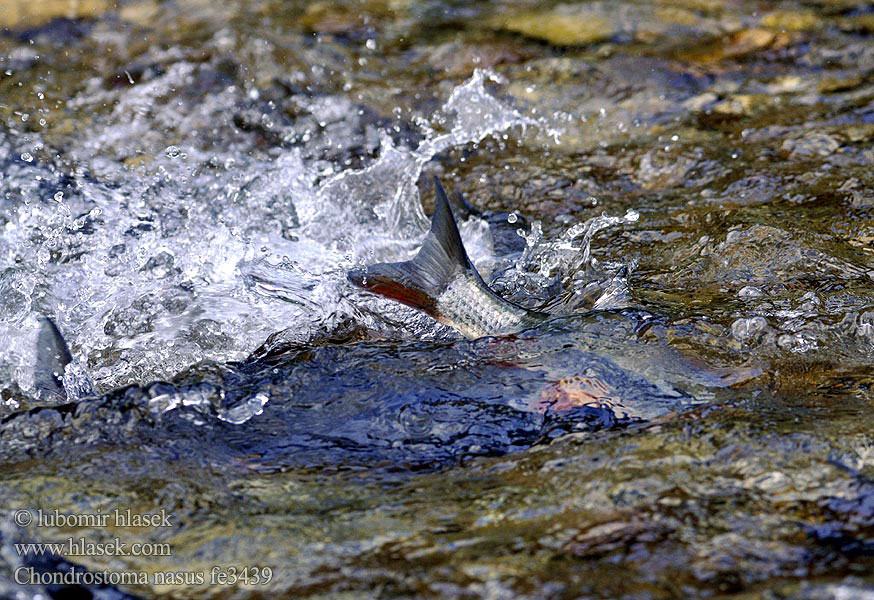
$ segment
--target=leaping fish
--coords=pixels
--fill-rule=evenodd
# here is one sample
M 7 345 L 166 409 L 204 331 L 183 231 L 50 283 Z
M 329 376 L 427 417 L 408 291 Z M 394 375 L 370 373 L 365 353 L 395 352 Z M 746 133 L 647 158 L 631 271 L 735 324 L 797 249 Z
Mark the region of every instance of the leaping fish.
M 439 322 L 452 327 L 471 339 L 487 336 L 506 335 L 534 327 L 549 317 L 546 313 L 526 309 L 501 297 L 485 283 L 468 257 L 464 247 L 445 192 L 439 181 L 435 176 L 436 200 L 430 230 L 416 257 L 409 261 L 392 263 L 381 263 L 350 271 L 347 277 L 353 284 L 424 312 Z

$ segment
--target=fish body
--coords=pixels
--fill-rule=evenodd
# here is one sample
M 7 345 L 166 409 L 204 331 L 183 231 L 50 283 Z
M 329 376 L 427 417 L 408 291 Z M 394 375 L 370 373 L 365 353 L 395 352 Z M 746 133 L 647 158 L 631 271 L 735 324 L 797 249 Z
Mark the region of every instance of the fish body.
M 409 261 L 392 263 L 381 263 L 350 271 L 347 277 L 352 283 L 373 293 L 384 296 L 424 312 L 439 322 L 454 328 L 469 338 L 512 334 L 535 326 L 549 317 L 546 313 L 532 311 L 503 299 L 484 282 L 466 253 L 445 192 L 435 176 L 436 201 L 430 230 L 416 257 Z
M 64 339 L 53 320 L 45 316 L 39 315 L 40 328 L 37 336 L 36 361 L 34 372 L 34 389 L 36 397 L 43 400 L 66 401 L 67 395 L 63 383 L 65 368 L 73 359 L 69 349 Z
M 36 359 L 34 367 L 34 396 L 39 400 L 50 404 L 64 403 L 94 395 L 93 383 L 81 365 L 74 359 L 66 342 L 56 324 L 50 317 L 39 314 L 38 318 L 40 327 L 37 335 L 36 348 Z

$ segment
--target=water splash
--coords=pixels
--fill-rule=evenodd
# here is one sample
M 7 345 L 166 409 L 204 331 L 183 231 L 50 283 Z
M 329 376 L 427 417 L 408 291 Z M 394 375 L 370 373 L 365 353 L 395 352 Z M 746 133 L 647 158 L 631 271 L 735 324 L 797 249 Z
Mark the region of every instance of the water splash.
M 630 301 L 627 278 L 627 273 L 635 264 L 601 264 L 592 256 L 591 245 L 595 235 L 602 230 L 619 225 L 636 223 L 639 218 L 638 211 L 629 210 L 623 217 L 611 216 L 605 214 L 571 226 L 555 239 L 545 239 L 540 221 L 535 221 L 528 232 L 520 228 L 516 233 L 525 239 L 526 245 L 521 256 L 510 269 L 496 278 L 496 286 L 505 294 L 518 301 L 524 301 L 526 297 L 539 297 L 546 307 L 567 312 L 572 312 L 582 307 L 603 309 L 618 308 L 628 305 Z
M 69 382 L 77 397 L 91 393 L 88 372 L 97 391 L 125 384 L 167 378 L 204 358 L 224 362 L 243 359 L 271 333 L 284 329 L 286 339 L 304 343 L 355 322 L 385 334 L 432 339 L 452 335 L 450 331 L 407 307 L 354 290 L 345 279 L 349 268 L 370 262 L 407 259 L 416 251 L 429 226 L 415 185 L 427 163 L 440 153 L 510 130 L 547 126 L 521 113 L 486 89 L 503 82 L 493 72 L 477 70 L 469 80 L 454 88 L 429 121 L 418 119 L 424 137 L 415 147 L 397 143 L 384 131 L 379 132 L 379 154 L 361 169 L 346 169 L 305 158 L 300 148 L 277 151 L 275 160 L 231 145 L 224 153 L 204 150 L 194 140 L 160 144 L 144 165 L 131 167 L 105 160 L 98 148 L 123 149 L 153 120 L 170 121 L 179 110 L 171 102 L 153 109 L 167 113 L 145 119 L 135 115 L 124 128 L 118 123 L 130 108 L 164 95 L 161 88 L 187 76 L 181 66 L 145 88 L 120 91 L 112 110 L 95 128 L 96 134 L 70 153 L 75 157 L 96 150 L 96 158 L 70 172 L 61 162 L 18 161 L 17 137 L 2 138 L 1 148 L 10 155 L 8 177 L 0 184 L 9 202 L 0 207 L 4 235 L 0 243 L 0 288 L 7 292 L 0 304 L 0 374 L 27 392 L 32 385 L 33 341 L 37 327 L 34 312 L 53 315 L 80 361 Z M 528 244 L 510 279 L 510 291 L 553 298 L 552 279 L 562 280 L 572 296 L 592 281 L 595 264 L 590 255 L 591 238 L 602 228 L 633 220 L 631 213 L 623 218 L 603 216 L 573 227 L 556 240 L 544 240 L 537 224 L 528 235 Z M 488 273 L 496 259 L 487 222 L 473 217 L 460 226 L 473 262 Z M 613 271 L 600 288 L 605 307 L 623 302 L 625 281 Z M 223 97 L 186 116 L 194 124 L 233 102 Z M 337 106 L 316 98 L 308 108 L 317 118 L 336 119 Z M 72 103 L 84 106 L 107 100 L 103 91 L 89 90 Z
M 381 299 L 359 295 L 346 283 L 345 272 L 357 263 L 408 258 L 418 246 L 428 227 L 415 184 L 427 162 L 448 149 L 478 142 L 498 132 L 540 125 L 488 91 L 487 84 L 501 82 L 495 74 L 481 70 L 452 90 L 444 104 L 423 127 L 424 139 L 415 147 L 404 146 L 381 132 L 378 156 L 361 169 L 347 169 L 304 158 L 299 147 L 276 151 L 274 159 L 231 142 L 223 152 L 196 139 L 160 140 L 155 133 L 183 118 L 193 131 L 239 101 L 240 90 L 224 90 L 186 114 L 176 103 L 159 101 L 191 75 L 191 65 L 179 64 L 146 85 L 105 91 L 97 83 L 71 101 L 71 107 L 110 106 L 108 114 L 96 114 L 93 135 L 69 150 L 75 169 L 60 161 L 21 161 L 19 143 L 35 148 L 41 140 L 0 135 L 1 162 L 8 167 L 0 191 L 8 200 L 0 208 L 0 286 L 5 292 L 0 308 L 0 375 L 27 391 L 32 385 L 33 341 L 37 327 L 34 312 L 53 315 L 98 391 L 129 383 L 166 378 L 201 360 L 241 360 L 270 334 L 290 327 L 295 338 L 304 342 L 353 320 L 381 330 L 436 337 L 448 332 L 421 315 Z M 473 220 L 461 226 L 473 258 L 479 265 L 493 259 L 486 223 Z M 337 112 L 331 103 L 314 99 L 308 109 L 319 119 L 319 111 Z M 145 157 L 131 149 L 146 139 L 157 151 Z M 142 156 L 128 165 L 110 157 L 124 154 Z
M 270 399 L 269 395 L 263 392 L 256 393 L 239 400 L 228 402 L 225 391 L 220 387 L 207 383 L 203 383 L 178 389 L 169 385 L 157 383 L 149 387 L 147 392 L 149 396 L 148 403 L 149 410 L 159 419 L 171 411 L 180 411 L 181 417 L 200 425 L 207 419 L 216 419 L 236 425 L 240 425 L 263 413 Z M 181 409 L 192 409 L 186 411 Z

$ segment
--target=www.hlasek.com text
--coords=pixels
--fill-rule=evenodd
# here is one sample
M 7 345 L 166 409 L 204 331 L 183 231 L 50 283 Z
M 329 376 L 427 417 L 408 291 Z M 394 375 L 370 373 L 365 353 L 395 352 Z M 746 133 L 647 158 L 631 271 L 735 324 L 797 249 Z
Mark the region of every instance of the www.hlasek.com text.
M 93 542 L 83 538 L 69 538 L 63 542 L 23 543 L 15 543 L 14 547 L 19 556 L 61 555 L 69 557 L 88 556 L 156 556 L 161 557 L 172 556 L 172 549 L 170 543 L 156 543 L 150 542 L 126 543 L 116 537 L 107 542 Z

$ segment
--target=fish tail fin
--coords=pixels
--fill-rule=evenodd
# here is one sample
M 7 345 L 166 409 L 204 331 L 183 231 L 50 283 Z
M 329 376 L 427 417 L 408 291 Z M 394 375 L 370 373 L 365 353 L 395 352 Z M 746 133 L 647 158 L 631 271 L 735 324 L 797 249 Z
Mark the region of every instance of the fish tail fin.
M 459 271 L 470 270 L 475 272 L 465 250 L 445 191 L 436 176 L 434 180 L 436 190 L 435 207 L 430 230 L 421 248 L 415 258 L 404 262 L 375 264 L 363 269 L 356 269 L 349 272 L 348 279 L 355 285 L 432 314 L 436 307 L 436 300 Z
M 63 378 L 66 367 L 73 359 L 67 344 L 55 323 L 51 318 L 39 315 L 40 327 L 37 337 L 36 360 L 34 375 L 34 388 L 39 398 L 44 400 L 53 399 L 67 400 L 67 393 L 63 384 Z

